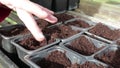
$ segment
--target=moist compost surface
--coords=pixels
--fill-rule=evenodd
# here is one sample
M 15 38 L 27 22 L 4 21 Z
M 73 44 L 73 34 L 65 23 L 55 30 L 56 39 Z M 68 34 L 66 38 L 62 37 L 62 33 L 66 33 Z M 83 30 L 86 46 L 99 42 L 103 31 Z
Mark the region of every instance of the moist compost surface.
M 26 49 L 30 50 L 34 50 L 47 45 L 48 44 L 49 44 L 55 41 L 54 39 L 46 39 L 40 42 L 36 41 L 34 37 L 32 36 L 30 37 L 28 37 L 22 40 L 17 42 L 17 43 Z
M 76 20 L 74 21 L 66 23 L 69 25 L 78 26 L 76 27 L 86 28 L 90 27 L 90 25 L 84 21 L 80 20 Z
M 71 30 L 73 29 L 69 26 L 65 25 L 61 24 L 63 25 L 56 26 L 49 28 L 44 29 L 43 32 L 43 33 L 48 35 L 52 37 L 50 38 L 55 38 L 64 39 L 76 34 L 79 32 L 81 31 L 79 31 Z
M 59 51 L 56 50 L 56 51 L 51 52 L 48 56 L 43 59 L 40 60 L 36 62 L 41 68 L 65 68 L 70 67 L 71 63 L 69 59 L 66 57 L 65 53 L 63 53 Z
M 65 22 L 66 21 L 74 18 L 74 16 L 66 14 L 67 13 L 62 13 L 58 14 L 54 14 L 56 15 L 54 16 L 58 18 L 58 22 Z
M 9 30 L 0 30 L 0 33 L 5 36 L 11 37 L 12 36 L 22 35 L 28 33 L 29 31 L 25 28 L 27 27 L 22 26 L 18 26 Z M 13 25 L 13 27 L 14 27 L 14 26 Z
M 41 19 L 37 19 L 36 21 L 38 25 L 41 29 L 43 29 L 49 26 L 56 24 L 56 23 L 53 24 L 44 20 Z
M 118 45 L 120 45 L 120 40 L 117 40 L 116 43 Z
M 88 62 L 86 62 L 83 64 L 79 64 L 75 63 L 77 64 L 72 64 L 71 67 L 67 67 L 70 68 L 106 68 L 104 66 L 100 64 L 98 65 L 94 63 L 90 62 L 86 61 Z
M 16 26 L 13 26 L 11 30 L 11 28 L 7 30 L 3 29 L 4 30 L 0 30 L 0 32 L 2 35 L 10 37 L 11 36 L 21 35 L 26 34 L 31 32 L 24 26 L 20 26 L 22 25 L 18 26 L 20 25 Z M 54 25 L 46 21 L 41 19 L 37 19 L 36 21 L 38 25 L 41 29 L 43 29 L 49 26 Z M 14 27 L 14 28 L 13 29 L 13 27 Z
M 112 51 L 108 50 L 107 52 L 103 52 L 100 56 L 99 54 L 94 57 L 99 60 L 112 66 L 115 68 L 120 68 L 120 48 L 116 51 Z
M 103 48 L 103 47 L 98 48 L 94 45 L 92 41 L 91 42 L 89 38 L 89 41 L 85 36 L 81 36 L 81 37 L 71 42 L 72 43 L 68 45 L 67 43 L 67 47 L 81 54 L 88 56 L 93 54 Z
M 64 39 L 62 38 L 67 38 L 79 32 L 75 31 L 73 31 L 70 27 L 63 25 L 60 26 L 56 27 L 58 26 L 56 26 L 52 28 L 45 28 L 43 31 L 44 35 L 46 35 L 46 39 L 45 40 L 40 42 L 36 41 L 33 37 L 29 37 L 22 40 L 17 43 L 19 44 L 25 48 L 29 50 L 32 50 L 42 47 L 55 41 L 55 39 L 59 38 Z
M 113 40 L 111 41 L 116 40 L 119 38 L 120 38 L 120 30 L 119 29 L 115 29 L 113 30 L 108 27 L 108 26 L 101 24 L 103 23 L 98 23 L 95 27 L 89 30 L 89 32 L 94 34 L 100 36 L 109 40 Z

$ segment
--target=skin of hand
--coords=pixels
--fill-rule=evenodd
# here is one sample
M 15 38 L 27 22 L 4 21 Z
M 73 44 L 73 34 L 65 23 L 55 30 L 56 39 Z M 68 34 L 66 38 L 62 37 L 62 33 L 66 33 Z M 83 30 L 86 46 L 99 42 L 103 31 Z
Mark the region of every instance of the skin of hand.
M 48 9 L 41 6 L 28 0 L 0 0 L 1 3 L 12 9 L 16 11 L 18 16 L 23 22 L 28 29 L 29 31 L 30 29 L 30 31 L 34 37 L 37 41 L 41 41 L 45 39 L 45 38 L 41 30 L 38 26 L 35 20 L 34 19 L 33 15 L 37 16 L 38 18 L 43 19 L 49 22 L 53 23 L 57 22 L 57 18 L 53 16 L 54 12 L 50 10 L 48 10 Z

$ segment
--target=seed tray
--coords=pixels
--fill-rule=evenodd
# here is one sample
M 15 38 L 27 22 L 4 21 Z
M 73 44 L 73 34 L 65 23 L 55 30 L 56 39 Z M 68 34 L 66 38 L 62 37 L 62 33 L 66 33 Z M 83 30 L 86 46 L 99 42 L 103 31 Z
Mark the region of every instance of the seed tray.
M 81 30 L 81 32 L 77 34 L 76 34 L 73 36 L 63 40 L 64 41 L 61 41 L 61 44 L 60 42 L 60 39 L 57 43 L 60 43 L 60 44 L 60 48 L 67 50 L 73 53 L 78 58 L 72 58 L 76 61 L 77 61 L 78 64 L 84 64 L 85 62 L 86 61 L 98 63 L 99 66 L 99 63 L 106 67 L 107 65 L 110 66 L 110 65 L 114 67 L 112 68 L 120 68 L 118 67 L 120 65 L 118 61 L 118 63 L 117 66 L 113 63 L 104 62 L 96 58 L 96 55 L 101 56 L 105 51 L 105 54 L 109 53 L 109 49 L 110 51 L 114 50 L 112 51 L 116 50 L 115 51 L 120 47 L 116 45 L 116 41 L 115 43 L 113 43 L 114 41 L 109 40 L 100 36 L 95 35 L 89 32 L 90 29 L 94 28 L 96 24 L 94 26 L 94 23 L 89 22 L 89 21 L 86 17 L 85 20 L 83 16 L 83 20 L 87 21 L 88 20 L 87 24 L 88 23 L 89 24 L 93 24 L 93 27 L 88 28 L 84 30 L 85 29 Z M 68 48 L 67 49 L 67 45 L 71 44 L 71 42 L 83 36 L 84 36 L 86 36 L 84 37 L 88 39 L 88 41 L 91 41 L 91 39 L 93 43 L 96 47 L 100 48 L 99 47 L 105 46 L 105 47 L 94 53 L 88 56 L 84 55 L 80 53 L 80 54 Z M 21 40 L 24 39 L 26 39 L 22 37 L 24 36 L 20 37 L 19 37 L 11 41 L 12 44 L 14 44 L 18 51 L 17 52 L 20 58 L 27 64 L 28 64 L 28 62 L 31 67 L 32 68 L 41 68 L 39 67 L 32 61 L 30 61 L 39 58 L 37 57 L 40 56 L 43 54 L 40 53 L 44 51 L 49 52 L 46 50 L 50 49 L 49 47 L 45 48 L 41 50 L 41 49 L 36 50 L 33 52 L 29 51 L 31 50 L 26 50 L 16 43 L 16 42 Z M 73 21 L 77 19 L 82 19 L 82 15 L 81 18 L 79 15 L 77 16 L 73 14 L 75 17 L 79 17 L 75 19 L 71 19 L 64 22 L 58 23 L 60 24 L 55 24 L 55 26 L 58 26 L 62 24 L 66 24 L 68 22 Z M 71 26 L 73 30 L 79 29 L 79 28 L 72 26 Z M 116 54 L 117 52 L 117 54 L 119 58 L 119 53 L 117 50 Z M 116 28 L 108 27 L 113 30 Z M 54 25 L 51 26 L 47 28 L 55 27 L 54 26 Z M 24 52 L 29 52 L 25 54 L 24 53 Z M 24 60 L 24 56 L 26 56 L 25 58 Z M 66 13 L 70 14 L 69 12 Z M 81 56 L 82 58 L 82 59 L 80 58 Z M 75 63 L 74 60 L 73 63 Z M 117 59 L 118 60 L 119 62 L 119 59 Z M 55 46 L 57 46 L 56 44 Z M 52 47 L 51 45 L 50 47 Z M 91 47 L 90 49 L 92 49 Z M 39 55 L 37 54 L 39 53 Z M 41 56 L 43 57 L 45 56 Z M 72 16 L 72 13 L 71 14 Z M 29 35 L 28 36 L 29 38 Z M 37 56 L 34 56 L 35 55 Z M 36 58 L 33 58 L 34 57 Z M 113 58 L 114 60 L 114 57 Z M 30 59 L 31 58 L 33 59 Z
M 0 49 L 0 68 L 18 68 L 18 67 L 13 61 L 12 63 L 12 59 L 11 61 Z
M 15 53 L 16 52 L 15 48 L 10 42 L 11 40 L 18 36 L 23 35 L 25 34 L 23 33 L 22 35 L 22 33 L 24 30 L 25 26 L 22 24 L 16 24 L 18 25 L 13 25 L 2 27 L 0 29 L 0 34 L 2 39 L 1 40 L 1 44 L 3 45 L 1 45 L 3 49 L 7 51 L 9 53 Z M 21 30 L 21 28 L 22 28 L 22 29 Z M 11 33 L 11 34 L 10 35 L 10 33 Z M 17 34 L 16 35 L 16 33 L 17 33 Z M 20 35 L 20 33 L 21 33 L 21 34 Z
M 66 40 L 61 43 L 60 42 L 60 46 L 65 47 L 69 49 L 71 49 L 79 54 L 87 56 L 91 56 L 95 54 L 101 50 L 107 47 L 109 44 L 98 40 L 90 37 L 86 35 L 85 36 L 82 32 L 81 34 L 79 34 Z
M 28 38 L 32 36 L 33 35 L 29 34 L 24 36 L 18 37 L 16 38 L 11 40 L 11 44 L 13 44 L 16 48 L 18 56 L 22 61 L 26 63 L 25 59 L 24 61 L 24 56 L 30 54 L 31 54 L 40 50 L 42 50 L 49 47 L 53 46 L 61 41 L 58 39 L 57 39 L 52 43 L 46 45 L 36 49 L 30 50 L 25 48 L 18 43 L 18 42 Z M 34 40 L 34 42 L 35 42 L 35 41 Z M 28 43 L 29 43 L 29 42 L 28 41 Z
M 41 60 L 46 57 L 51 53 L 55 51 L 59 51 L 66 54 L 64 55 L 69 59 L 72 64 L 77 63 L 81 63 L 81 61 L 86 61 L 84 60 L 86 59 L 81 56 L 79 56 L 68 50 L 64 48 L 58 46 L 54 46 L 54 47 L 49 48 L 45 50 L 37 52 L 33 54 L 25 56 L 25 60 L 28 62 L 31 67 L 32 68 L 42 68 L 35 63 L 40 60 Z M 62 60 L 62 59 L 61 58 L 61 60 Z

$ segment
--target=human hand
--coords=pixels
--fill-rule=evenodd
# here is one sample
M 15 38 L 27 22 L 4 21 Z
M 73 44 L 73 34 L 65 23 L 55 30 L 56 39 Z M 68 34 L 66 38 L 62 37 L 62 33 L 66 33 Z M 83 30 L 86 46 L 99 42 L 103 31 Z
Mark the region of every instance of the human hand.
M 30 31 L 34 37 L 37 41 L 41 41 L 45 39 L 45 38 L 41 30 L 38 26 L 35 20 L 34 19 L 33 15 L 37 16 L 39 18 L 43 19 L 52 23 L 53 23 L 57 22 L 57 18 L 52 15 L 55 13 L 39 5 L 28 0 L 16 0 L 18 1 L 14 0 L 0 0 L 1 3 L 14 10 L 17 12 L 18 16 L 23 22 Z

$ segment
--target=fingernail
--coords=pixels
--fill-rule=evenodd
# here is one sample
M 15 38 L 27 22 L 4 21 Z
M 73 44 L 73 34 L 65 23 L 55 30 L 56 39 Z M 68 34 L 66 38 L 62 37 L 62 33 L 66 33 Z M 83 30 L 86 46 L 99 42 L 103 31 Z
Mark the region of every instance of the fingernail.
M 40 36 L 39 41 L 43 41 L 45 38 L 45 37 L 42 33 L 41 35 L 40 33 L 39 38 Z
M 36 40 L 40 42 L 44 40 L 45 38 L 45 36 L 41 33 L 37 35 L 35 36 L 34 36 Z
M 53 23 L 57 22 L 57 18 L 52 15 L 50 15 L 48 19 L 49 21 L 50 19 L 51 23 Z
M 49 12 L 52 14 L 54 14 L 54 12 L 52 11 Z

